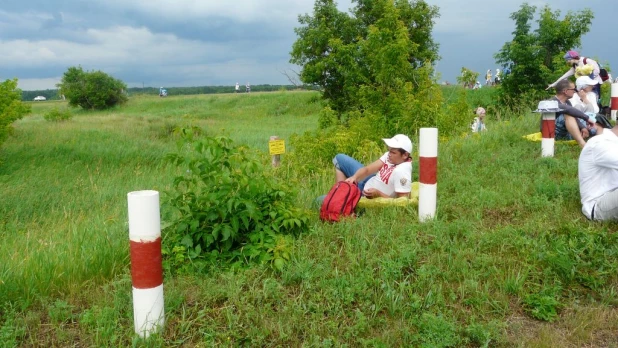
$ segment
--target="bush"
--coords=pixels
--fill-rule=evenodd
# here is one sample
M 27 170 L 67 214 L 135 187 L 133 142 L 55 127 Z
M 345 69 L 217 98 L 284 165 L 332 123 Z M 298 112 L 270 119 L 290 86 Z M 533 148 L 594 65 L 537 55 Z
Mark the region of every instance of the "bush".
M 270 264 L 279 270 L 290 257 L 291 241 L 288 236 L 299 233 L 307 228 L 308 214 L 295 206 L 296 196 L 292 189 L 274 178 L 269 167 L 260 161 L 257 153 L 245 147 L 233 147 L 231 139 L 224 137 L 206 137 L 196 140 L 192 131 L 183 128 L 181 132 L 182 139 L 179 143 L 179 153 L 167 155 L 167 159 L 182 169 L 182 174 L 174 178 L 174 187 L 164 205 L 170 209 L 169 225 L 164 230 L 164 254 L 168 256 L 166 262 L 175 268 L 191 262 L 203 266 L 205 262 L 221 261 L 242 263 L 250 261 Z
M 28 105 L 21 102 L 21 90 L 17 88 L 18 79 L 6 80 L 0 84 L 0 146 L 12 131 L 12 123 L 17 120 L 20 119 L 31 111 L 31 107 Z
M 53 121 L 57 122 L 69 120 L 73 117 L 72 116 L 71 112 L 67 109 L 65 109 L 61 110 L 55 107 L 54 108 L 44 115 L 44 119 L 48 121 Z
M 61 82 L 57 86 L 60 90 L 60 94 L 64 94 L 70 106 L 76 107 L 79 106 L 85 109 L 94 109 L 101 110 L 125 103 L 128 99 L 125 92 L 127 86 L 122 81 L 115 79 L 101 71 L 96 71 L 86 72 L 80 67 L 70 67 L 64 74 Z

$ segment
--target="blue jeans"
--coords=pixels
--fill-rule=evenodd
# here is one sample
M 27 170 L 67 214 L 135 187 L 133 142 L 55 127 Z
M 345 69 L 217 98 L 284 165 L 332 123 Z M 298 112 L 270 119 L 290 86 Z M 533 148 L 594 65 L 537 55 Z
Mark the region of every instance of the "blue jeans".
M 353 158 L 347 155 L 343 154 L 337 154 L 333 159 L 333 163 L 336 169 L 340 170 L 344 174 L 347 179 L 352 176 L 361 168 L 365 166 Z M 371 177 L 375 176 L 375 173 L 358 182 L 358 187 L 362 192 L 366 183 Z
M 568 133 L 565 122 L 565 117 L 562 113 L 556 117 L 555 124 L 555 139 L 558 140 L 573 140 L 573 139 L 570 133 Z M 576 120 L 581 127 L 586 127 L 586 121 L 576 117 Z M 590 137 L 596 135 L 596 128 L 589 129 Z

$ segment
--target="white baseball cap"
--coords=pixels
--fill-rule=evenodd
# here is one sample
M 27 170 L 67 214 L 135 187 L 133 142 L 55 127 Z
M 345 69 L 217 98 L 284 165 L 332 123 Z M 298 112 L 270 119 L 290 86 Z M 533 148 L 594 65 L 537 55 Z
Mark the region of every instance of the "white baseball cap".
M 402 149 L 408 153 L 412 153 L 412 143 L 408 136 L 407 136 L 403 134 L 398 134 L 393 137 L 394 138 L 387 139 L 389 138 L 384 138 L 383 140 L 388 147 L 393 148 Z
M 576 86 L 578 90 L 580 90 L 590 85 L 594 85 L 598 84 L 598 81 L 596 80 L 591 79 L 589 76 L 581 76 L 576 79 Z

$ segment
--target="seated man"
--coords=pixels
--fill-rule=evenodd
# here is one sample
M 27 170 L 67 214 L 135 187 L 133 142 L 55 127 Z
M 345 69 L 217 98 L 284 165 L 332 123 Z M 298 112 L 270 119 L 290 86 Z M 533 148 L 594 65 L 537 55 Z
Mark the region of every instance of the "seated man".
M 570 105 L 569 99 L 572 98 L 576 90 L 574 83 L 565 79 L 560 81 L 555 85 L 556 95 L 551 99 L 557 100 L 562 111 L 556 114 L 556 119 L 555 140 L 576 140 L 578 144 L 582 147 L 586 144 L 585 140 L 591 135 L 587 124 L 590 124 L 592 130 L 594 123 L 589 118 L 589 116 L 578 110 Z
M 596 118 L 595 128 L 597 129 L 598 135 L 588 141 L 580 154 L 578 166 L 578 172 L 582 211 L 587 218 L 593 220 L 618 220 L 618 126 L 612 127 L 608 120 L 602 115 L 598 114 Z
M 341 154 L 336 155 L 333 161 L 335 168 L 335 177 L 337 182 L 344 181 L 351 183 L 357 183 L 360 190 L 367 198 L 385 197 L 385 198 L 408 197 L 411 191 L 411 183 L 412 163 L 410 158 L 412 150 L 412 142 L 406 135 L 398 134 L 392 138 L 383 140 L 388 147 L 388 152 L 384 153 L 379 159 L 368 165 L 364 166 L 359 162 L 351 157 Z

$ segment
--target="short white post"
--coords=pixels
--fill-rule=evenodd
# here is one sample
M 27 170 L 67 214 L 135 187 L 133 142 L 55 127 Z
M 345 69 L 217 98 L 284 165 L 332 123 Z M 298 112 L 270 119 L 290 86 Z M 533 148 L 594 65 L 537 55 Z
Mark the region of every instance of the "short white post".
M 542 128 L 541 126 L 542 139 L 541 143 L 542 149 L 542 157 L 554 157 L 555 137 L 555 121 L 556 117 L 554 112 L 542 112 Z
M 419 221 L 423 222 L 435 218 L 437 200 L 437 167 L 438 145 L 438 128 L 420 128 L 419 149 Z
M 610 104 L 611 114 L 611 120 L 615 121 L 617 120 L 618 102 L 618 83 L 612 83 L 611 86 L 611 100 Z
M 131 267 L 133 290 L 134 325 L 136 333 L 142 337 L 146 338 L 152 333 L 156 333 L 162 328 L 164 321 L 163 279 L 162 270 L 161 239 L 159 196 L 159 192 L 150 190 L 136 191 L 128 193 L 128 207 Z

